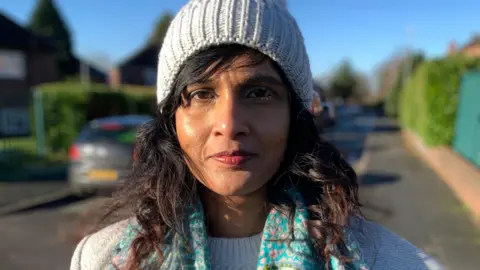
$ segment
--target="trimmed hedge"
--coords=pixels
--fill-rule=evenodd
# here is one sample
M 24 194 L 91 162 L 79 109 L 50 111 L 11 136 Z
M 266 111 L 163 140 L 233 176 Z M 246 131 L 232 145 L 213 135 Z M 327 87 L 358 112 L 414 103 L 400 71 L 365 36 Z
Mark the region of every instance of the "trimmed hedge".
M 480 60 L 458 56 L 454 56 L 445 58 L 431 60 L 421 64 L 412 77 L 407 82 L 402 91 L 400 99 L 400 118 L 402 126 L 415 132 L 423 139 L 424 143 L 430 146 L 451 145 L 453 139 L 455 126 L 455 120 L 459 96 L 459 91 L 461 79 L 465 72 L 480 67 Z
M 42 99 L 44 115 L 44 124 L 46 145 L 50 152 L 59 153 L 66 152 L 83 126 L 91 119 L 115 115 L 136 114 L 153 114 L 155 107 L 155 96 L 154 91 L 135 92 L 124 89 L 115 91 L 104 86 L 100 85 L 95 85 L 89 90 L 82 89 L 76 84 L 64 84 L 63 87 L 55 84 L 51 84 L 38 88 L 42 93 Z
M 398 74 L 397 74 L 395 83 L 389 91 L 385 101 L 385 111 L 388 116 L 394 118 L 398 118 L 400 107 L 401 92 L 404 87 L 405 77 L 410 78 L 415 72 L 420 65 L 425 61 L 425 57 L 423 52 L 416 52 L 407 59 L 403 60 L 403 62 L 398 69 Z M 407 70 L 405 70 L 405 65 L 409 65 L 411 67 Z
M 44 125 L 46 145 L 51 152 L 61 152 L 66 151 L 86 121 L 86 116 L 88 96 L 87 93 L 62 91 L 63 92 L 49 93 L 43 93 L 42 97 L 44 114 Z

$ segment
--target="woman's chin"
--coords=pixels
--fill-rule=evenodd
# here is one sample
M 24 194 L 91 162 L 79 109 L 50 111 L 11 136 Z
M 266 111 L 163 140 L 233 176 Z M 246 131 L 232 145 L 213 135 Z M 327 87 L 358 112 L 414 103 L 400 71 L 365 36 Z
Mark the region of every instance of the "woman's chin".
M 217 194 L 223 196 L 246 196 L 260 189 L 264 185 L 263 181 L 256 181 L 259 180 L 251 176 L 251 172 L 233 172 L 230 174 L 222 174 L 221 177 L 217 177 L 213 180 L 207 181 L 203 183 L 208 189 Z

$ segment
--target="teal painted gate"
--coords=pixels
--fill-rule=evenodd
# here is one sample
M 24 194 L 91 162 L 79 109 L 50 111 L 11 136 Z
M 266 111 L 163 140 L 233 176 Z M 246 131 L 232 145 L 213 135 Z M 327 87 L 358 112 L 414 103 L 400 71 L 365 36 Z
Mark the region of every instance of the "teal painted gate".
M 453 142 L 453 146 L 456 151 L 464 157 L 480 168 L 480 72 L 468 72 L 463 76 L 460 88 L 460 93 L 458 106 L 457 110 L 454 141 Z

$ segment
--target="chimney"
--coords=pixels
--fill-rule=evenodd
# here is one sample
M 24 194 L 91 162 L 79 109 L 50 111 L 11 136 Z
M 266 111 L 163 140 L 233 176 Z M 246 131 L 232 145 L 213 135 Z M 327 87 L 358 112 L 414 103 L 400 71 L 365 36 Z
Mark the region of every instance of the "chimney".
M 109 79 L 109 86 L 114 89 L 119 89 L 121 85 L 121 73 L 119 69 L 118 68 L 114 68 L 109 71 L 108 81 Z
M 457 49 L 455 41 L 451 41 L 449 44 L 448 49 L 448 54 L 449 56 L 453 55 L 457 53 Z

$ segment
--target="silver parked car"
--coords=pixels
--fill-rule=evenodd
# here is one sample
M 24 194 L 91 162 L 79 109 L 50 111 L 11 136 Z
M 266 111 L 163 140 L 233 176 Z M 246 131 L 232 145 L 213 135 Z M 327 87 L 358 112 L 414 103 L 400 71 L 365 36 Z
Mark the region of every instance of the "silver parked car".
M 151 116 L 141 115 L 124 115 L 95 119 L 89 122 L 81 131 L 69 150 L 70 165 L 68 171 L 68 179 L 71 187 L 76 194 L 80 195 L 101 189 L 112 189 L 124 180 L 128 175 L 132 166 L 134 145 L 138 128 L 143 124 L 151 120 Z

